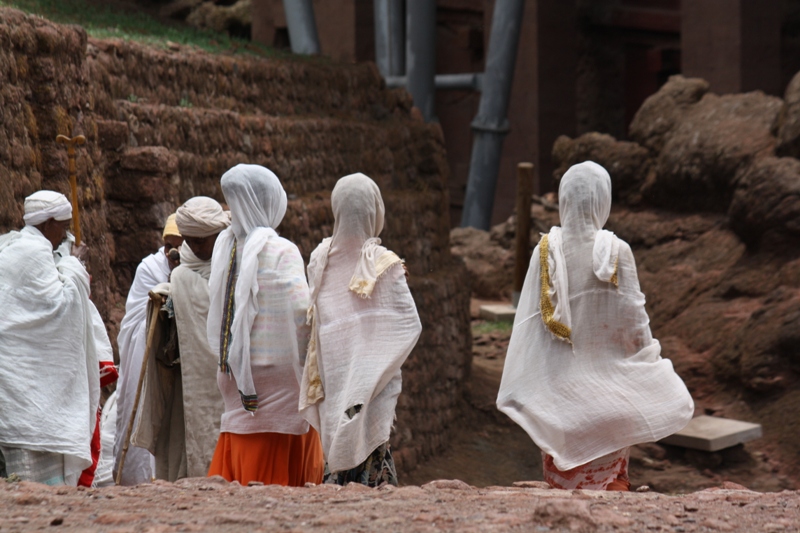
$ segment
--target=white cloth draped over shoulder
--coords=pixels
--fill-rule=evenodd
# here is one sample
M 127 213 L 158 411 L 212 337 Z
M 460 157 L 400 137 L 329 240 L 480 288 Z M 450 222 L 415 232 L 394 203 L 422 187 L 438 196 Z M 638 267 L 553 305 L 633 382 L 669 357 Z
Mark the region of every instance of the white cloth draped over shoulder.
M 543 451 L 551 455 L 557 468 L 565 471 L 635 444 L 659 440 L 683 428 L 693 416 L 694 403 L 681 378 L 674 372 L 671 361 L 660 357 L 660 343 L 652 337 L 634 259 L 629 245 L 610 232 L 601 229 L 609 216 L 611 203 L 611 180 L 604 168 L 590 161 L 571 167 L 561 180 L 559 195 L 560 228 L 554 226 L 535 249 L 520 298 L 496 406 L 521 426 Z
M 62 258 L 56 267 L 51 243 L 35 227 L 27 226 L 18 232 L 12 232 L 0 237 L 0 306 L 4 311 L 0 326 L 0 404 L 2 408 L 0 419 L 0 446 L 60 454 L 64 455 L 64 474 L 67 479 L 77 479 L 81 472 L 92 463 L 90 443 L 96 422 L 99 394 L 99 365 L 94 333 L 88 273 L 74 256 Z
M 150 290 L 157 285 L 168 281 L 170 272 L 168 261 L 162 246 L 156 253 L 145 258 L 138 267 L 126 301 L 126 312 L 121 324 L 117 340 L 119 349 L 120 363 L 118 386 L 116 432 L 114 448 L 115 462 L 115 474 L 118 467 L 126 433 L 133 407 L 146 344 L 146 313 Z M 132 485 L 150 481 L 154 473 L 153 469 L 154 461 L 152 455 L 145 449 L 129 445 L 121 481 L 123 485 Z
M 180 349 L 181 373 L 185 427 L 185 446 L 188 477 L 203 476 L 207 474 L 219 434 L 220 418 L 224 410 L 222 398 L 218 389 L 216 380 L 218 357 L 210 348 L 207 341 L 207 320 L 209 305 L 208 279 L 210 274 L 210 261 L 198 260 L 191 251 L 189 244 L 184 242 L 181 248 L 182 264 L 173 270 L 170 284 Z
M 286 194 L 274 173 L 261 166 L 241 164 L 231 168 L 221 179 L 222 190 L 231 211 L 231 227 L 219 234 L 214 247 L 209 285 L 210 304 L 208 313 L 207 336 L 210 348 L 219 358 L 218 384 L 226 406 L 219 431 L 241 434 L 268 432 L 300 435 L 308 432 L 308 425 L 296 410 L 299 393 L 299 356 L 306 351 L 309 329 L 304 322 L 309 299 L 302 258 L 296 246 L 276 233 L 287 207 Z M 228 281 L 233 298 L 232 320 L 226 328 L 227 350 L 221 343 L 227 301 Z M 234 243 L 236 247 L 234 276 L 229 276 Z
M 364 174 L 355 174 L 339 179 L 332 193 L 331 200 L 335 221 L 333 236 L 323 241 L 312 254 L 308 268 L 311 296 L 309 319 L 313 322 L 308 354 L 305 360 L 299 407 L 303 416 L 319 431 L 330 472 L 337 472 L 355 467 L 361 463 L 379 446 L 389 440 L 398 397 L 402 389 L 401 367 L 415 345 L 421 332 L 421 326 L 413 299 L 408 288 L 400 258 L 380 245 L 379 235 L 384 224 L 384 207 L 378 186 Z

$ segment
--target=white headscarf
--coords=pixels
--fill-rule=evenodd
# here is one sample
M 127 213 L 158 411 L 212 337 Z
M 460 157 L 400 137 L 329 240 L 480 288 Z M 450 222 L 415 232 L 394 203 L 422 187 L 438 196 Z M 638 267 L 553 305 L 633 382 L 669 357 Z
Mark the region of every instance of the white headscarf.
M 559 185 L 559 213 L 562 226 L 553 227 L 539 248 L 547 253 L 548 270 L 550 283 L 549 295 L 553 308 L 552 316 L 547 310 L 542 310 L 542 319 L 556 338 L 569 342 L 572 321 L 569 298 L 569 287 L 562 232 L 573 234 L 579 240 L 593 239 L 593 271 L 600 281 L 617 283 L 615 276 L 619 254 L 619 241 L 612 232 L 602 229 L 609 217 L 611 205 L 611 178 L 602 166 L 590 161 L 572 166 L 564 175 Z
M 221 178 L 222 191 L 231 211 L 231 226 L 218 236 L 214 249 L 209 283 L 210 303 L 207 332 L 210 348 L 216 353 L 220 353 L 220 338 L 227 279 L 234 241 L 237 247 L 237 276 L 234 291 L 235 307 L 230 332 L 231 341 L 227 356 L 227 368 L 235 379 L 245 405 L 252 405 L 256 398 L 250 362 L 250 332 L 258 311 L 257 295 L 259 288 L 257 280 L 258 255 L 271 239 L 279 237 L 275 230 L 282 220 L 287 208 L 287 196 L 276 175 L 266 168 L 258 165 L 239 164 L 228 171 Z
M 315 303 L 331 246 L 344 248 L 353 243 L 361 247 L 360 257 L 352 276 L 349 288 L 361 297 L 368 298 L 374 286 L 377 275 L 375 271 L 375 254 L 382 241 L 377 237 L 382 231 L 384 224 L 385 209 L 380 190 L 372 179 L 361 173 L 354 173 L 338 180 L 331 194 L 331 205 L 335 221 L 332 237 L 323 240 L 318 250 L 310 260 L 315 264 L 313 268 L 309 264 L 309 272 L 313 271 L 315 279 L 309 279 L 309 286 L 311 293 L 311 307 Z
M 364 174 L 353 174 L 339 180 L 332 193 L 331 200 L 335 221 L 333 236 L 323 241 L 312 254 L 308 269 L 312 301 L 308 316 L 312 323 L 312 331 L 301 383 L 299 407 L 302 415 L 319 430 L 329 468 L 334 472 L 354 467 L 365 460 L 370 453 L 389 439 L 396 403 L 401 390 L 401 366 L 415 345 L 421 330 L 420 322 L 397 255 L 381 246 L 378 236 L 383 227 L 384 207 L 378 186 Z M 356 413 L 344 414 L 357 405 Z
M 31 226 L 39 225 L 52 218 L 58 221 L 64 221 L 72 218 L 72 207 L 65 195 L 57 192 L 46 190 L 41 190 L 27 197 L 24 202 L 24 209 L 25 213 L 23 218 L 26 225 Z
M 220 233 L 230 225 L 230 214 L 224 211 L 219 203 L 214 199 L 199 195 L 188 200 L 176 210 L 176 221 L 178 229 L 182 236 L 202 238 Z
M 602 228 L 609 216 L 611 201 L 611 183 L 607 171 L 593 162 L 576 165 L 565 174 L 559 189 L 559 208 L 562 225 L 543 237 L 534 253 L 521 294 L 496 405 L 526 431 L 541 449 L 552 456 L 558 469 L 566 471 L 635 444 L 659 440 L 683 428 L 693 416 L 693 401 L 682 380 L 674 371 L 670 360 L 660 358 L 660 343 L 652 337 L 632 253 L 628 244 Z

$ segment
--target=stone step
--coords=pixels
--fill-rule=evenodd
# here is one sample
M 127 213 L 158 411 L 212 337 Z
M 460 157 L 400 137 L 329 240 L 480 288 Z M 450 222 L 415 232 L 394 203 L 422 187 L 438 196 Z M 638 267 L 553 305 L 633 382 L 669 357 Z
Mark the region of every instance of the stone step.
M 711 452 L 717 451 L 762 437 L 762 426 L 758 424 L 711 416 L 703 415 L 693 418 L 684 429 L 660 441 L 660 443 Z
M 508 322 L 513 322 L 516 314 L 516 308 L 509 304 L 490 304 L 486 305 L 481 305 L 479 313 L 481 318 L 485 320 L 497 322 L 501 321 Z

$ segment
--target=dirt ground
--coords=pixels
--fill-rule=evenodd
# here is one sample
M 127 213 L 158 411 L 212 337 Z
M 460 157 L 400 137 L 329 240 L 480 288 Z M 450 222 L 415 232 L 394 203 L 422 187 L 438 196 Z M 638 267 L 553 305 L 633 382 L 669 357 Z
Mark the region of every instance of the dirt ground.
M 501 303 L 472 299 L 473 330 L 473 365 L 464 408 L 464 423 L 457 429 L 447 450 L 401 479 L 401 483 L 419 485 L 438 479 L 459 479 L 477 487 L 496 486 L 510 486 L 516 481 L 542 481 L 541 453 L 524 431 L 494 407 L 511 330 L 508 325 L 493 325 L 478 319 L 480 305 L 487 303 Z M 633 488 L 646 485 L 653 491 L 670 494 L 688 493 L 732 482 L 760 492 L 771 492 L 797 488 L 797 482 L 784 472 L 783 465 L 775 461 L 763 442 L 755 441 L 719 452 L 710 453 L 657 444 L 644 444 L 632 448 L 629 474 Z
M 623 493 L 551 490 L 542 487 L 543 482 L 529 482 L 522 486 L 474 488 L 461 481 L 438 480 L 423 486 L 368 488 L 354 483 L 344 488 L 324 485 L 304 488 L 269 486 L 243 487 L 217 477 L 184 479 L 174 484 L 160 481 L 135 487 L 110 487 L 102 489 L 60 488 L 25 482 L 0 484 L 0 531 L 102 531 L 115 532 L 246 531 L 522 531 L 549 532 L 663 531 L 676 532 L 713 531 L 796 531 L 800 520 L 800 499 L 797 492 L 757 493 L 732 485 L 681 496 L 671 496 L 655 493 Z

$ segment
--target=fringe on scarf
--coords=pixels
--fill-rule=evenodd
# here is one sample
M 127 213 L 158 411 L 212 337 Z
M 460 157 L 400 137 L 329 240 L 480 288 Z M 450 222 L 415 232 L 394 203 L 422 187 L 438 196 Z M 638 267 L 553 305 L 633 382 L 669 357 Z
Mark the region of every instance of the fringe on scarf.
M 348 288 L 362 299 L 370 298 L 376 284 L 390 268 L 396 264 L 404 264 L 404 261 L 392 251 L 386 250 L 375 263 L 376 275 L 375 279 L 370 280 L 366 279 L 358 279 L 354 276 L 351 280 Z

